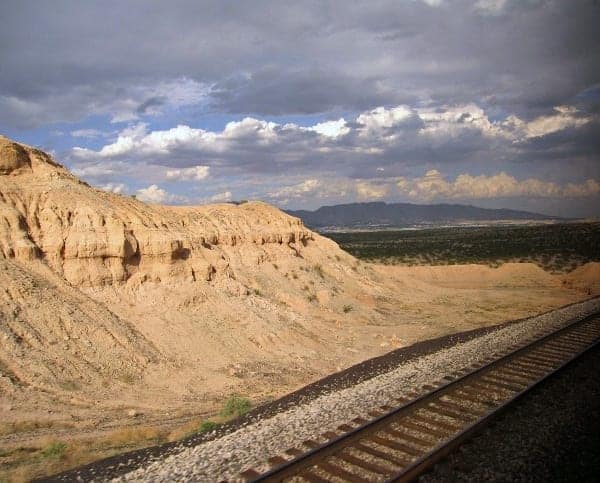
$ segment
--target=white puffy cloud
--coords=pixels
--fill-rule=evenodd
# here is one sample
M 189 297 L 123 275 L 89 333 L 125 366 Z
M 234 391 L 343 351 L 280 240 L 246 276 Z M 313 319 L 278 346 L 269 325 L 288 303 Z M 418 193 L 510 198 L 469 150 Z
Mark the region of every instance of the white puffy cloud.
M 160 203 L 164 202 L 168 198 L 168 194 L 165 190 L 158 187 L 158 186 L 154 184 L 145 188 L 139 189 L 136 194 L 137 198 L 144 202 L 153 203 Z
M 288 200 L 291 198 L 300 198 L 310 193 L 314 193 L 321 186 L 321 182 L 316 179 L 309 179 L 297 184 L 280 188 L 269 193 L 270 198 Z
M 189 201 L 186 197 L 169 193 L 154 183 L 146 188 L 137 189 L 136 195 L 137 199 L 145 202 L 154 204 L 167 203 L 184 203 Z
M 367 135 L 367 134 L 374 135 L 379 134 L 382 129 L 391 128 L 412 117 L 415 112 L 407 106 L 403 105 L 398 106 L 388 109 L 384 107 L 378 107 L 372 110 L 362 113 L 356 118 L 356 122 L 360 124 L 361 126 L 359 130 L 360 134 Z
M 293 123 L 283 124 L 249 117 L 227 123 L 222 129 L 211 131 L 181 124 L 170 129 L 150 131 L 147 123 L 136 123 L 122 130 L 114 140 L 97 149 L 74 148 L 70 158 L 74 173 L 98 185 L 125 183 L 148 186 L 139 193 L 141 199 L 161 203 L 212 201 L 205 182 L 192 187 L 192 182 L 211 178 L 219 185 L 218 191 L 225 193 L 233 187 L 240 198 L 264 198 L 279 204 L 297 206 L 364 200 L 394 199 L 433 200 L 484 199 L 526 197 L 556 198 L 592 196 L 597 186 L 594 181 L 565 185 L 570 179 L 569 173 L 555 175 L 556 181 L 514 177 L 523 170 L 518 163 L 507 164 L 506 160 L 527 161 L 532 159 L 528 151 L 534 143 L 535 163 L 547 153 L 554 166 L 567 160 L 563 150 L 564 136 L 544 136 L 572 128 L 574 135 L 590 136 L 584 125 L 597 120 L 594 116 L 571 107 L 559 106 L 550 113 L 527 120 L 513 115 L 493 117 L 475 103 L 443 107 L 380 107 L 360 113 L 348 122 L 343 118 L 303 127 Z M 464 172 L 451 181 L 435 170 L 415 178 L 398 178 L 399 174 L 420 165 L 435 167 L 443 172 L 448 164 L 453 165 L 452 172 Z M 513 169 L 517 171 L 477 176 L 468 174 L 476 164 L 480 171 L 483 159 L 497 164 L 496 170 Z M 158 185 L 165 181 L 183 183 L 170 191 L 186 193 L 190 199 L 169 194 Z M 588 167 L 589 178 L 594 178 L 597 170 Z M 586 165 L 586 157 L 576 161 Z
M 267 142 L 276 138 L 277 134 L 275 130 L 279 125 L 279 124 L 249 117 L 247 117 L 239 121 L 234 121 L 227 123 L 220 136 L 223 140 L 235 140 L 253 138 L 260 142 Z
M 341 118 L 333 121 L 326 121 L 315 125 L 309 128 L 308 129 L 318 133 L 323 136 L 334 138 L 348 134 L 350 132 L 350 128 L 346 124 L 345 118 Z
M 125 172 L 125 166 L 120 161 L 112 161 L 108 162 L 94 162 L 86 163 L 75 166 L 72 170 L 73 174 L 82 178 L 98 180 L 104 180 L 109 178 L 122 176 Z
M 218 159 L 220 164 L 239 164 L 254 159 L 267 168 L 268 161 L 264 159 L 264 151 L 277 163 L 311 158 L 334 161 L 351 153 L 355 157 L 385 156 L 389 152 L 407 151 L 425 157 L 432 147 L 444 145 L 444 149 L 454 148 L 461 152 L 489 147 L 494 139 L 514 146 L 527 140 L 569 128 L 580 128 L 593 119 L 569 106 L 557 106 L 552 114 L 525 121 L 513 115 L 493 122 L 481 107 L 474 104 L 467 104 L 440 108 L 413 108 L 403 105 L 390 108 L 380 107 L 360 113 L 350 125 L 342 118 L 305 127 L 290 123 L 284 125 L 249 117 L 227 123 L 222 131 L 210 131 L 181 124 L 171 129 L 148 132 L 147 123 L 137 123 L 121 131 L 115 140 L 96 151 L 80 147 L 74 147 L 70 154 L 76 162 L 106 159 L 145 159 L 157 164 L 168 165 L 177 161 L 178 156 L 184 158 L 187 165 L 195 157 L 203 160 L 203 166 L 207 168 L 211 160 Z M 195 173 L 172 169 L 171 179 L 184 179 L 187 175 L 199 180 L 205 177 L 203 168 Z M 466 139 L 458 139 L 464 134 L 469 134 L 476 145 L 471 146 Z
M 178 181 L 199 181 L 204 179 L 208 177 L 211 169 L 207 166 L 203 166 L 199 165 L 194 167 L 178 169 L 171 169 L 167 170 L 165 175 L 167 180 Z
M 322 202 L 334 200 L 343 200 L 349 195 L 354 195 L 356 191 L 355 181 L 347 178 L 333 176 L 322 179 L 309 178 L 294 184 L 284 186 L 280 188 L 267 190 L 265 197 L 280 205 L 287 205 L 291 203 L 303 203 L 309 200 L 312 202 L 319 200 Z
M 462 130 L 473 130 L 478 131 L 485 136 L 503 136 L 505 135 L 499 126 L 491 122 L 483 109 L 475 104 L 468 104 L 464 105 L 452 106 L 442 109 L 424 108 L 418 110 L 418 115 L 424 124 L 423 128 L 418 132 L 422 135 L 431 136 L 456 137 Z
M 107 184 L 99 186 L 100 189 L 117 194 L 122 194 L 126 192 L 127 188 L 125 184 L 121 183 L 107 183 Z
M 389 186 L 385 184 L 376 184 L 372 182 L 364 181 L 360 181 L 356 183 L 356 192 L 359 199 L 364 200 L 382 199 L 388 194 Z
M 590 122 L 591 118 L 578 115 L 578 110 L 571 106 L 558 106 L 554 108 L 556 113 L 551 115 L 538 117 L 524 125 L 525 137 L 530 138 L 535 137 L 539 137 L 569 128 L 578 128 Z
M 218 193 L 210 197 L 210 201 L 215 202 L 222 202 L 231 201 L 232 197 L 232 192 L 230 191 L 226 191 L 224 192 Z
M 424 176 L 410 179 L 402 177 L 395 182 L 400 193 L 416 200 L 427 201 L 443 199 L 476 199 L 520 197 L 547 198 L 587 197 L 600 195 L 600 184 L 595 180 L 590 179 L 583 183 L 577 184 L 570 183 L 565 186 L 552 182 L 531 178 L 520 180 L 503 172 L 491 176 L 483 175 L 474 176 L 469 174 L 460 174 L 452 181 L 447 179 L 438 171 L 434 169 L 427 172 Z

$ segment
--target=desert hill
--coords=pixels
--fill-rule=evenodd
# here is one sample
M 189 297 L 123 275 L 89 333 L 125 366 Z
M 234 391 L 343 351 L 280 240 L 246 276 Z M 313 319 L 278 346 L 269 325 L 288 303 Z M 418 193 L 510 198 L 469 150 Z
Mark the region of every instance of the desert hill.
M 81 181 L 42 151 L 0 137 L 0 419 L 6 421 L 51 419 L 91 425 L 124 417 L 129 407 L 161 419 L 167 412 L 185 414 L 212 411 L 233 393 L 248 395 L 254 401 L 275 397 L 341 368 L 418 340 L 521 317 L 587 297 L 591 280 L 597 280 L 597 267 L 583 269 L 568 280 L 546 274 L 540 268 L 485 270 L 486 287 L 478 287 L 479 268 L 453 269 L 449 277 L 442 266 L 432 270 L 375 266 L 362 263 L 340 249 L 334 242 L 307 229 L 301 220 L 262 202 L 179 207 L 148 205 L 135 199 L 98 190 Z
M 90 399 L 137 398 L 139 386 L 150 392 L 155 390 L 179 403 L 205 398 L 207 392 L 227 394 L 236 385 L 252 386 L 251 379 L 278 378 L 280 382 L 312 378 L 326 366 L 331 370 L 357 359 L 356 354 L 345 350 L 356 333 L 323 338 L 351 306 L 353 321 L 375 321 L 385 319 L 371 304 L 357 304 L 356 294 L 365 299 L 391 296 L 349 255 L 339 249 L 335 243 L 306 229 L 301 221 L 261 202 L 190 207 L 150 206 L 128 197 L 102 192 L 83 183 L 41 151 L 0 138 L 0 262 L 2 266 L 2 313 L 0 361 L 3 388 L 30 387 L 62 396 L 81 395 Z M 150 398 L 147 405 L 162 405 L 162 399 Z M 327 355 L 319 356 L 325 346 Z
M 329 228 L 401 227 L 419 224 L 435 224 L 492 221 L 521 220 L 550 220 L 559 218 L 525 211 L 505 209 L 487 209 L 469 205 L 455 204 L 434 204 L 428 205 L 405 203 L 364 202 L 329 206 L 325 206 L 313 211 L 306 210 L 288 211 L 291 215 L 299 217 L 309 227 L 318 229 Z

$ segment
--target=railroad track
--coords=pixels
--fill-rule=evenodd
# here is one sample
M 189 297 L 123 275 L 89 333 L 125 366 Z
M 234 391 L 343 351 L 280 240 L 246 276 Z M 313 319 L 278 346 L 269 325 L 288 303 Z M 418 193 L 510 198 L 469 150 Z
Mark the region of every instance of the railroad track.
M 385 406 L 338 428 L 338 431 L 323 434 L 324 444 L 311 440 L 302 443 L 306 449 L 292 448 L 266 462 L 270 469 L 262 473 L 252 468 L 240 473 L 243 480 L 255 482 L 276 482 L 285 481 L 319 483 L 347 481 L 354 483 L 390 481 L 411 481 L 428 469 L 488 423 L 511 403 L 593 347 L 600 343 L 600 314 L 595 314 L 543 336 L 484 359 L 482 363 L 446 377 L 436 386 L 425 386 L 426 393 L 397 399 L 398 407 Z

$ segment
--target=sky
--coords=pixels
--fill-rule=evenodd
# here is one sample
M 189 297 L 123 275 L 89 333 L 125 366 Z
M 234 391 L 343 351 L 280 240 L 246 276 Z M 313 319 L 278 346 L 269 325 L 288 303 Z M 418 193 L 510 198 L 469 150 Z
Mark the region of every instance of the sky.
M 463 203 L 492 208 L 516 208 L 560 216 L 600 217 L 600 2 L 596 0 L 477 0 L 261 1 L 245 2 L 184 0 L 68 1 L 3 0 L 0 4 L 0 134 L 47 151 L 78 176 L 97 187 L 153 203 L 192 204 L 257 199 L 292 209 L 365 201 L 429 203 Z

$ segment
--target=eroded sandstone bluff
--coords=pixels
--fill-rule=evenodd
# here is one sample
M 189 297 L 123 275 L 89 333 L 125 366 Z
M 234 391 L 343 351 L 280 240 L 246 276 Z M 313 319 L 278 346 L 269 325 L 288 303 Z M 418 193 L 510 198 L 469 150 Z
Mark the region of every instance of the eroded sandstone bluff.
M 356 333 L 327 339 L 339 317 L 353 309 L 346 319 L 375 321 L 383 317 L 372 305 L 357 306 L 357 296 L 372 300 L 374 295 L 387 295 L 351 256 L 340 250 L 336 244 L 306 229 L 300 220 L 262 202 L 184 207 L 148 205 L 132 198 L 98 190 L 81 181 L 45 153 L 0 137 L 0 316 L 0 390 L 15 395 L 26 387 L 83 401 L 130 397 L 140 400 L 138 390 L 153 395 L 142 400 L 160 407 L 165 398 L 178 403 L 251 387 L 256 393 L 255 383 L 273 376 L 275 385 L 310 378 L 354 359 L 339 342 L 356 339 Z
M 295 254 L 314 236 L 298 219 L 287 216 L 273 207 L 262 203 L 248 203 L 238 207 L 227 205 L 188 208 L 150 206 L 128 197 L 118 196 L 93 189 L 77 179 L 43 152 L 0 138 L 0 201 L 0 244 L 4 258 L 23 260 L 41 259 L 71 284 L 79 286 L 99 286 L 126 282 L 130 284 L 178 278 L 209 281 L 216 276 L 234 277 L 227 256 L 215 247 L 274 244 L 285 245 Z

